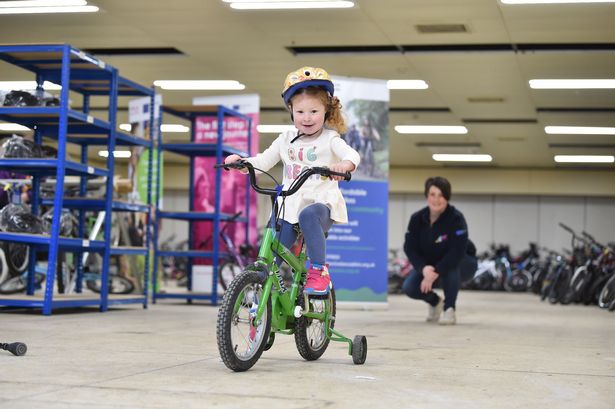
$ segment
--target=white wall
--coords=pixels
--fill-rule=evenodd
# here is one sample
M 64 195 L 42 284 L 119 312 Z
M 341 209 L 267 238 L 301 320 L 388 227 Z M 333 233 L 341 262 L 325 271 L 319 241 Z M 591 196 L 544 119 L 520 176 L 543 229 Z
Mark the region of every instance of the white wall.
M 538 196 L 478 195 L 453 195 L 452 204 L 462 211 L 467 220 L 471 238 L 480 252 L 485 251 L 493 241 L 498 244 L 509 244 L 514 254 L 527 248 L 530 241 L 536 242 L 540 245 L 559 251 L 570 246 L 570 234 L 558 226 L 558 222 L 563 222 L 579 232 L 585 230 L 602 242 L 615 241 L 615 198 Z M 422 194 L 396 194 L 390 194 L 389 210 L 388 237 L 390 248 L 401 248 L 410 215 L 417 210 L 425 206 L 425 199 Z M 171 190 L 165 192 L 163 207 L 168 211 L 188 211 L 187 190 Z M 164 219 L 160 238 L 164 240 L 172 234 L 176 235 L 175 243 L 188 237 L 188 226 L 186 222 Z M 270 208 L 269 197 L 258 195 L 258 224 L 259 228 L 265 225 L 268 219 Z
M 561 221 L 579 232 L 585 230 L 604 243 L 615 240 L 615 198 L 530 196 L 480 195 L 458 195 L 453 197 L 452 204 L 462 211 L 468 223 L 470 237 L 476 245 L 479 252 L 486 250 L 491 243 L 502 244 L 510 244 L 513 254 L 527 248 L 530 241 L 536 242 L 540 245 L 559 251 L 570 246 L 570 234 L 557 225 Z M 389 247 L 394 248 L 402 248 L 404 235 L 411 214 L 425 205 L 424 196 L 417 194 L 391 194 L 389 208 Z

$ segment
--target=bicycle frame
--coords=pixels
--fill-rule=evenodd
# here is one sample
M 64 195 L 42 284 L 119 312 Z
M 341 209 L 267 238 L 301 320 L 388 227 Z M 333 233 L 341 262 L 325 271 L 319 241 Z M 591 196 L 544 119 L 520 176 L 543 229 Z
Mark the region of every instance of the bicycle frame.
M 293 320 L 301 316 L 322 321 L 326 330 L 326 337 L 331 340 L 347 342 L 349 346 L 349 354 L 352 354 L 353 341 L 330 327 L 331 320 L 336 318 L 331 316 L 331 311 L 316 312 L 306 311 L 297 311 L 297 299 L 300 295 L 306 297 L 305 307 L 309 305 L 307 295 L 299 294 L 301 284 L 307 272 L 306 265 L 307 256 L 304 245 L 297 257 L 276 238 L 275 227 L 276 223 L 277 198 L 282 195 L 281 187 L 277 192 L 258 187 L 254 182 L 255 178 L 253 168 L 248 168 L 251 178 L 251 185 L 257 192 L 267 194 L 271 197 L 272 205 L 271 220 L 264 234 L 257 259 L 252 265 L 260 273 L 266 272 L 262 295 L 254 318 L 255 322 L 260 322 L 266 310 L 267 302 L 271 298 L 272 308 L 272 331 L 285 334 L 294 334 Z M 293 277 L 290 289 L 285 288 L 279 267 L 275 261 L 277 255 L 293 269 Z M 286 195 L 293 194 L 297 189 L 291 187 Z M 234 307 L 235 311 L 239 310 L 241 304 L 239 300 Z M 299 185 L 311 175 L 303 175 L 303 180 Z

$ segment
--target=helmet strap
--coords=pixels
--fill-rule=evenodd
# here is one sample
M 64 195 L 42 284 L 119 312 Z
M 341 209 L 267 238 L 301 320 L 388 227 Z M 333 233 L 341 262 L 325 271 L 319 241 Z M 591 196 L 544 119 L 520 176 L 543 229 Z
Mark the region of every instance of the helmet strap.
M 317 131 L 313 133 L 309 134 L 302 133 L 299 131 L 298 131 L 296 136 L 291 140 L 290 144 L 291 144 L 300 138 L 304 136 L 308 136 L 308 137 L 312 136 L 316 134 L 322 130 L 322 128 Z

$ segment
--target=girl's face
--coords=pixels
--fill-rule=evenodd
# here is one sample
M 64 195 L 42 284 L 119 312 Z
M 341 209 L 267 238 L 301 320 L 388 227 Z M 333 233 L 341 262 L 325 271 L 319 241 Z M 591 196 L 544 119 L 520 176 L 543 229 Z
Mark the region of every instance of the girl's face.
M 440 189 L 435 186 L 431 186 L 428 191 L 427 198 L 427 204 L 431 214 L 441 214 L 446 209 L 448 202 L 443 195 Z
M 306 94 L 298 94 L 292 98 L 292 109 L 294 126 L 302 133 L 309 135 L 315 134 L 321 132 L 325 121 L 326 108 L 322 101 L 318 97 Z

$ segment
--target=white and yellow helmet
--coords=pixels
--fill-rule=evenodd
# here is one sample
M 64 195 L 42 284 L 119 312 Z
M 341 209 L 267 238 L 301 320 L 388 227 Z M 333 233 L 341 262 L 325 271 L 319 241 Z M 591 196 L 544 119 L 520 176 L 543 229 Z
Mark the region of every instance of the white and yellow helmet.
M 282 93 L 282 97 L 286 105 L 289 105 L 289 102 L 293 95 L 300 89 L 310 87 L 319 87 L 324 89 L 332 96 L 334 93 L 334 87 L 333 83 L 330 79 L 329 74 L 322 68 L 306 66 L 291 72 L 287 75 Z

